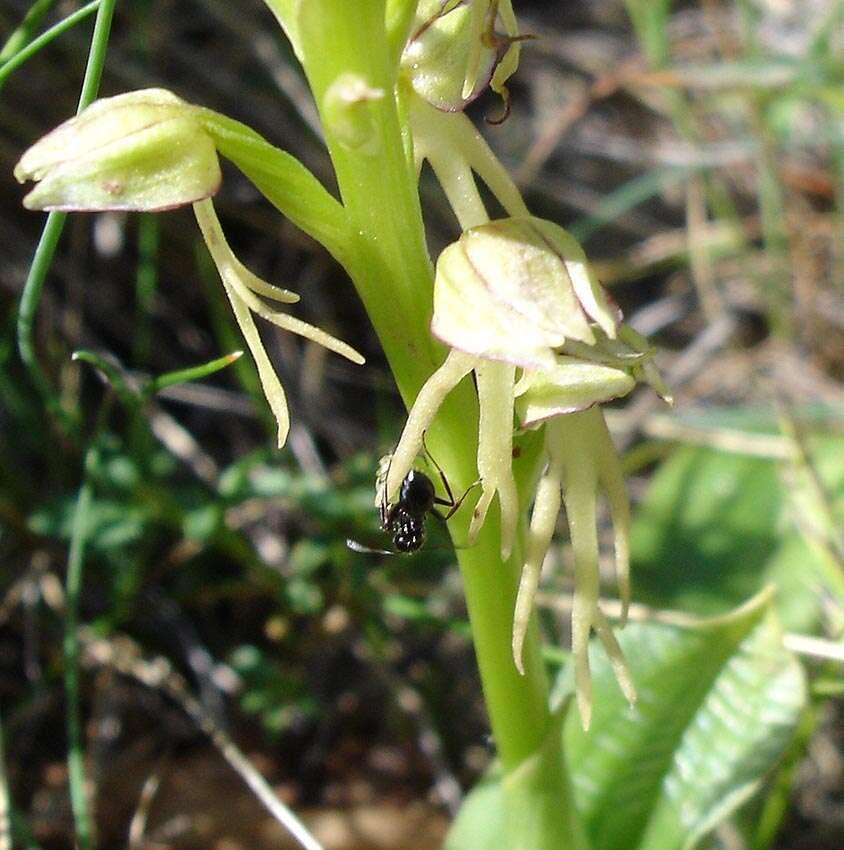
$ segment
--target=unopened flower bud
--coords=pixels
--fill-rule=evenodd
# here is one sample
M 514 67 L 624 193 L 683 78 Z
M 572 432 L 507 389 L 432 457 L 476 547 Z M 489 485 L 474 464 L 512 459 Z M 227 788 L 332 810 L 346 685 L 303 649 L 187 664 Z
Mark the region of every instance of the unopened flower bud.
M 14 172 L 18 182 L 33 180 L 39 183 L 23 200 L 27 208 L 90 211 L 115 210 L 156 211 L 176 207 L 209 197 L 217 191 L 221 180 L 221 173 L 214 143 L 197 116 L 197 109 L 166 90 L 148 89 L 99 100 L 42 138 L 23 155 Z
M 505 114 L 507 96 L 504 82 L 515 71 L 518 64 L 519 37 L 516 30 L 516 22 L 509 0 L 473 0 L 466 2 L 435 0 L 422 0 L 417 9 L 414 33 L 406 45 L 402 60 L 403 68 L 417 94 L 437 109 L 450 112 L 461 111 L 490 86 L 505 99 Z M 506 32 L 502 34 L 495 29 L 499 16 Z
M 437 263 L 431 331 L 449 346 L 488 359 L 499 360 L 525 368 L 552 369 L 556 363 L 555 351 L 571 340 L 593 345 L 596 340 L 593 323 L 609 338 L 615 337 L 620 316 L 605 295 L 578 243 L 569 233 L 553 223 L 533 217 L 507 218 L 471 228 L 443 251 Z

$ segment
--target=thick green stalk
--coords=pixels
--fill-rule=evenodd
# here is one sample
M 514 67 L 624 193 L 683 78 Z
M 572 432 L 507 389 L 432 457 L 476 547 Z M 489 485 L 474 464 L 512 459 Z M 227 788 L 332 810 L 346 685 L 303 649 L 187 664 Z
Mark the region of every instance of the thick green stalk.
M 443 351 L 431 339 L 432 270 L 425 243 L 414 168 L 406 153 L 406 128 L 401 124 L 395 96 L 396 79 L 384 23 L 385 0 L 360 0 L 351 15 L 342 0 L 312 0 L 299 6 L 299 18 L 284 25 L 297 32 L 306 71 L 322 117 L 326 139 L 352 229 L 359 237 L 350 271 L 386 353 L 405 402 L 411 404 L 423 382 L 442 361 Z M 559 850 L 579 846 L 561 750 L 549 742 L 554 732 L 548 705 L 548 689 L 535 626 L 530 627 L 525 643 L 525 676 L 515 670 L 510 647 L 519 553 L 506 563 L 501 561 L 497 518 L 490 516 L 476 545 L 458 552 L 475 645 L 490 719 L 502 765 L 508 778 L 534 769 L 533 781 L 520 785 L 518 821 L 530 821 L 541 841 L 531 846 Z M 429 435 L 429 445 L 457 490 L 474 481 L 477 444 L 477 401 L 466 381 L 448 399 Z M 330 99 L 339 74 L 353 75 L 373 96 L 352 107 L 358 114 L 338 117 Z M 452 533 L 458 542 L 466 540 L 469 512 L 460 511 L 452 521 Z M 348 144 L 346 117 L 355 124 L 355 147 Z M 525 794 L 527 785 L 537 791 Z

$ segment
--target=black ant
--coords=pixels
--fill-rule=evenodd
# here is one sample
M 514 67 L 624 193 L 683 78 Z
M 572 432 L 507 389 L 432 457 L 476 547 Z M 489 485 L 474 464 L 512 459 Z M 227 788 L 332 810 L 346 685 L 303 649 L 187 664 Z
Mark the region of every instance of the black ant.
M 391 454 L 381 459 L 376 477 L 376 493 L 380 494 L 379 509 L 382 530 L 391 536 L 394 550 L 371 548 L 350 539 L 346 541 L 348 548 L 358 552 L 390 555 L 411 553 L 419 550 L 425 541 L 425 523 L 429 512 L 445 523 L 457 511 L 468 494 L 479 482 L 474 483 L 456 500 L 443 470 L 427 449 L 423 435 L 423 446 L 425 453 L 438 471 L 442 483 L 448 498 L 437 497 L 432 480 L 424 473 L 418 470 L 410 470 L 401 483 L 397 501 L 391 505 L 387 502 L 387 481 L 392 460 Z M 436 506 L 448 507 L 447 514 L 442 514 Z

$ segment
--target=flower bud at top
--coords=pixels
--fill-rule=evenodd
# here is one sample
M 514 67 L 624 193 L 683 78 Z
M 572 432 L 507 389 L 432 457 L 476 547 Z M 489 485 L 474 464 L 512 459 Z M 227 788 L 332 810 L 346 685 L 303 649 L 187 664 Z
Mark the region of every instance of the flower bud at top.
M 417 9 L 414 33 L 404 50 L 402 66 L 417 94 L 437 109 L 451 112 L 462 111 L 492 83 L 495 91 L 507 97 L 503 83 L 516 69 L 518 62 L 518 37 L 515 31 L 516 22 L 508 1 L 503 3 L 502 15 L 507 31 L 506 36 L 496 32 L 495 25 L 499 10 L 499 0 L 471 0 L 465 3 L 458 0 L 421 0 Z
M 197 109 L 166 90 L 148 89 L 99 100 L 45 136 L 26 152 L 14 170 L 18 182 L 34 179 L 38 184 L 23 201 L 28 208 L 90 211 L 113 210 L 157 211 L 190 203 L 213 195 L 219 187 L 221 176 L 215 145 L 197 116 Z
M 442 252 L 437 263 L 431 331 L 449 346 L 487 359 L 500 360 L 525 368 L 551 369 L 556 365 L 555 351 L 569 340 L 595 344 L 594 322 L 609 338 L 615 338 L 620 315 L 604 294 L 579 244 L 565 230 L 550 222 L 532 217 L 500 219 L 468 230 Z

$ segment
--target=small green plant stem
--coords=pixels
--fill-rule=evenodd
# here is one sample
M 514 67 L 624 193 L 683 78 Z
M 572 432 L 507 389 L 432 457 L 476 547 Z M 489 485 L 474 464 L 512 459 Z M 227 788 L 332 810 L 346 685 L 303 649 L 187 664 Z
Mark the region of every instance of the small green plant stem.
M 385 0 L 360 0 L 352 15 L 342 0 L 314 0 L 300 5 L 297 19 L 284 20 L 285 3 L 274 8 L 288 31 L 296 32 L 305 69 L 322 117 L 325 135 L 352 232 L 357 233 L 356 252 L 348 268 L 383 346 L 405 402 L 411 404 L 423 382 L 442 361 L 444 353 L 431 339 L 432 269 L 427 252 L 412 156 L 394 95 L 395 69 L 385 29 Z M 492 728 L 503 770 L 509 778 L 530 769 L 542 772 L 530 785 L 531 793 L 520 787 L 518 821 L 527 818 L 535 825 L 532 834 L 543 839 L 531 849 L 579 847 L 567 779 L 548 704 L 548 687 L 535 626 L 531 626 L 525 639 L 525 676 L 518 675 L 511 654 L 512 617 L 517 587 L 518 551 L 508 563 L 502 563 L 497 519 L 490 516 L 475 546 L 458 551 L 473 636 Z M 427 442 L 457 490 L 474 481 L 477 446 L 477 402 L 466 380 L 444 404 Z M 340 74 L 352 74 L 383 95 L 367 101 L 365 109 L 372 135 L 363 146 L 349 147 L 326 109 L 326 95 Z M 457 512 L 450 528 L 455 540 L 466 540 L 468 512 Z M 520 846 L 517 834 L 511 845 Z
M 92 850 L 91 821 L 87 801 L 79 694 L 79 646 L 78 635 L 79 607 L 89 515 L 93 497 L 92 469 L 97 465 L 100 434 L 96 433 L 85 455 L 83 475 L 74 515 L 66 577 L 64 628 L 63 643 L 66 727 L 68 742 L 68 781 L 78 850 Z M 105 421 L 105 412 L 111 405 L 104 403 L 99 419 L 101 423 Z
M 4 84 L 9 76 L 48 44 L 61 35 L 66 31 L 91 15 L 99 8 L 101 0 L 92 1 L 66 17 L 49 29 L 27 44 L 25 40 L 19 43 L 15 49 L 4 49 L 0 55 L 0 59 L 3 63 L 0 67 L 0 88 Z M 7 43 L 7 47 L 13 43 L 11 38 Z M 30 11 L 36 8 L 34 5 Z
M 34 31 L 40 26 L 41 22 L 53 5 L 56 0 L 35 0 L 28 10 L 19 26 L 7 37 L 0 51 L 0 62 L 5 62 L 21 50 L 30 40 Z
M 85 536 L 92 493 L 89 471 L 96 457 L 96 441 L 86 454 L 84 478 L 79 495 L 68 560 L 63 648 L 68 746 L 68 776 L 77 843 L 81 850 L 91 850 L 91 828 L 85 795 L 84 758 L 82 747 L 79 699 L 77 626 L 78 622 L 78 603 L 81 589 Z M 61 213 L 51 213 L 48 217 L 23 291 L 18 317 L 18 347 L 21 358 L 52 412 L 61 415 L 60 408 L 47 378 L 37 360 L 34 345 L 34 322 L 44 283 L 67 217 Z M 98 11 L 79 101 L 78 113 L 94 100 L 100 83 L 116 0 L 102 0 Z
M 54 256 L 66 219 L 66 213 L 52 212 L 48 216 L 27 277 L 19 306 L 17 328 L 19 354 L 35 385 L 45 402 L 49 411 L 63 422 L 64 428 L 72 433 L 74 424 L 62 410 L 48 379 L 37 360 L 34 342 L 34 325 L 43 286 Z M 77 111 L 78 114 L 95 99 L 101 78 L 116 0 L 101 0 L 96 19 Z
M 35 351 L 34 334 L 34 323 L 45 280 L 53 259 L 58 242 L 61 236 L 67 215 L 60 212 L 51 212 L 48 216 L 33 257 L 20 301 L 17 319 L 18 350 L 21 360 L 28 370 L 35 386 L 45 403 L 49 412 L 67 425 L 64 413 L 46 375 L 39 362 Z

